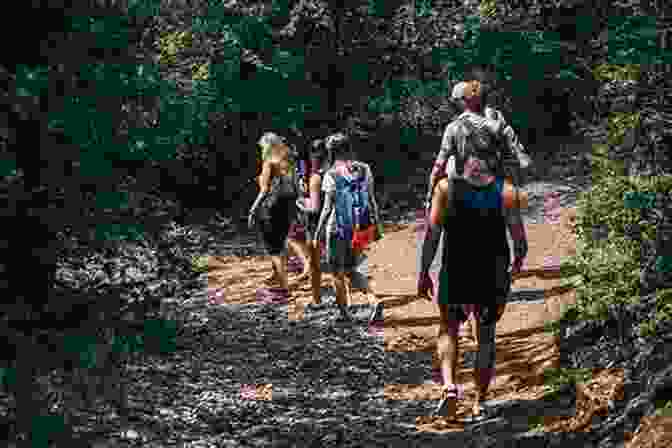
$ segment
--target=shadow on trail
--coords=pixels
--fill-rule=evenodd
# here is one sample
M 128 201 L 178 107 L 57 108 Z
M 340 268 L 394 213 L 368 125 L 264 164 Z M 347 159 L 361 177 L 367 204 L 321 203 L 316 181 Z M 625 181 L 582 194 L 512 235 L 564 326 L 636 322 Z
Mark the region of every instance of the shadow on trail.
M 415 294 L 407 294 L 385 293 L 380 293 L 376 292 L 375 295 L 376 299 L 384 302 L 385 309 L 388 309 L 397 307 L 401 307 L 424 299 L 420 298 Z M 391 299 L 386 297 L 393 297 Z

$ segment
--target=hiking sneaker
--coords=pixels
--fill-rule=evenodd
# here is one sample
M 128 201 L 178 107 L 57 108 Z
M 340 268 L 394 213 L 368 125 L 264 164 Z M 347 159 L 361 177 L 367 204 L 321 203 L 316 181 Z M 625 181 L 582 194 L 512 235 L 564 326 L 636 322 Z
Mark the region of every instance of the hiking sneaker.
M 440 401 L 434 412 L 434 416 L 443 416 L 454 420 L 457 410 L 457 401 L 463 399 L 464 395 L 462 385 L 448 384 L 443 387 Z
M 464 418 L 465 423 L 479 423 L 492 418 L 497 414 L 494 409 L 490 407 L 486 406 L 482 403 L 478 403 L 472 411 L 472 415 Z M 478 410 L 478 413 L 475 411 Z
M 369 318 L 369 324 L 373 324 L 375 322 L 382 322 L 384 319 L 383 313 L 383 309 L 384 307 L 382 302 L 377 302 Z

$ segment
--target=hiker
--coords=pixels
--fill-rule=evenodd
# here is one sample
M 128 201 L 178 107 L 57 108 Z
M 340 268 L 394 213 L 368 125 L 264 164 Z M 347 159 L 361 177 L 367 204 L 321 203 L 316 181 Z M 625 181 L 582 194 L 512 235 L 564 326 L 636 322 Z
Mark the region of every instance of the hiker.
M 319 139 L 312 142 L 309 158 L 310 163 L 308 181 L 309 198 L 299 198 L 296 202 L 300 212 L 304 214 L 304 220 L 306 240 L 311 243 L 308 245 L 310 252 L 310 261 L 311 283 L 313 299 L 313 303 L 317 304 L 321 303 L 321 265 L 320 246 L 312 244 L 312 240 L 318 240 L 316 232 L 321 208 L 324 201 L 324 194 L 322 191 L 322 179 L 326 170 L 330 167 L 330 162 L 327 151 L 324 145 L 324 140 Z
M 302 223 L 298 220 L 294 220 L 290 225 L 287 241 L 288 249 L 296 256 L 300 259 L 303 271 L 296 280 L 302 280 L 307 278 L 310 269 L 308 261 L 309 259 L 309 247 L 305 238 L 304 228 Z M 273 271 L 270 277 L 264 280 L 263 283 L 268 284 L 275 284 L 279 282 L 279 277 L 274 264 Z M 270 159 L 272 155 L 270 145 L 265 145 L 262 151 L 261 159 L 263 165 L 263 162 Z M 262 187 L 262 175 L 257 176 L 257 181 L 260 191 Z M 297 183 L 297 192 L 299 191 L 298 176 L 294 176 Z M 290 166 L 294 166 L 293 162 L 290 158 Z M 290 260 L 288 258 L 288 265 Z
M 374 194 L 374 179 L 370 166 L 360 161 L 353 160 L 354 156 L 350 138 L 341 132 L 326 138 L 325 145 L 333 164 L 325 173 L 322 182 L 325 201 L 313 240 L 313 246 L 317 248 L 319 235 L 326 224 L 327 265 L 333 277 L 333 283 L 336 294 L 336 302 L 341 312 L 336 322 L 347 322 L 352 320 L 347 308 L 352 288 L 366 290 L 369 294 L 368 278 L 360 272 L 366 265 L 367 258 L 364 252 L 370 242 L 376 238 L 376 223 L 380 222 L 377 203 Z
M 462 106 L 464 113 L 448 125 L 443 136 L 442 147 L 432 172 L 428 197 L 429 211 L 428 233 L 422 248 L 418 281 L 418 294 L 426 299 L 436 293 L 440 314 L 440 325 L 438 349 L 444 383 L 441 400 L 435 412 L 454 418 L 457 400 L 462 398 L 462 387 L 456 384 L 457 346 L 457 327 L 473 315 L 476 322 L 476 337 L 478 341 L 477 366 L 474 372 L 477 394 L 472 410 L 475 419 L 482 418 L 484 409 L 482 405 L 494 373 L 495 351 L 495 327 L 504 312 L 511 285 L 511 275 L 520 270 L 527 253 L 527 242 L 519 208 L 504 206 L 502 196 L 506 178 L 511 179 L 518 167 L 527 167 L 529 161 L 513 132 L 497 111 L 485 108 L 487 88 L 480 72 L 474 71 L 466 82 L 459 83 L 453 88 L 452 99 Z M 444 235 L 441 271 L 437 292 L 428 274 L 442 230 Z M 514 243 L 514 261 L 510 272 L 510 250 L 506 233 L 507 227 Z M 498 133 L 503 136 L 504 147 L 495 145 Z
M 296 215 L 297 211 L 295 201 L 298 195 L 296 189 L 293 170 L 290 161 L 290 149 L 285 138 L 267 131 L 261 138 L 258 143 L 266 157 L 263 163 L 260 184 L 260 191 L 249 212 L 248 219 L 248 227 L 253 228 L 257 227 L 260 233 L 268 254 L 271 256 L 274 271 L 281 288 L 270 288 L 272 293 L 285 298 L 289 298 L 289 290 L 287 268 L 287 239 L 290 226 Z
M 302 267 L 302 272 L 295 280 L 301 281 L 307 278 L 310 274 L 310 269 L 311 249 L 308 243 L 310 241 L 306 236 L 306 230 L 305 217 L 303 213 L 298 213 L 295 220 L 291 223 L 287 241 L 288 247 L 298 258 Z M 306 189 L 306 180 L 305 165 L 303 168 L 301 175 L 296 175 L 297 189 L 300 198 L 304 196 Z M 298 162 L 304 166 L 305 162 L 303 159 Z

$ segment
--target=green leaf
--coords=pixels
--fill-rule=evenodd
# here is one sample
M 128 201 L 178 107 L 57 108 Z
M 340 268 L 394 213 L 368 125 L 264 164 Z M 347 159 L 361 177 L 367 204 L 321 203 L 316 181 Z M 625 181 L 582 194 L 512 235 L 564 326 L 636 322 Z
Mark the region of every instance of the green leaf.
M 97 225 L 96 230 L 96 238 L 102 241 L 125 241 L 123 240 L 139 241 L 143 239 L 143 230 L 141 226 L 137 225 L 113 223 L 102 223 Z
M 17 173 L 17 167 L 15 158 L 10 158 L 9 155 L 4 155 L 0 160 L 0 176 L 4 177 L 11 176 L 15 176 Z
M 53 442 L 57 435 L 65 433 L 66 429 L 65 420 L 64 416 L 51 414 L 53 415 L 36 415 L 32 417 L 31 432 L 31 447 L 38 448 L 51 446 L 49 442 Z
M 103 209 L 115 209 L 128 208 L 128 193 L 123 191 L 113 191 L 101 192 L 103 191 L 97 193 L 96 198 L 96 207 Z
M 581 79 L 570 69 L 564 69 L 559 72 L 556 76 L 557 79 L 561 79 L 564 80 L 568 79 L 579 80 Z
M 174 352 L 176 348 L 177 322 L 165 319 L 153 319 L 145 321 L 143 335 L 145 339 L 145 345 L 147 349 L 152 352 L 166 353 L 170 353 Z

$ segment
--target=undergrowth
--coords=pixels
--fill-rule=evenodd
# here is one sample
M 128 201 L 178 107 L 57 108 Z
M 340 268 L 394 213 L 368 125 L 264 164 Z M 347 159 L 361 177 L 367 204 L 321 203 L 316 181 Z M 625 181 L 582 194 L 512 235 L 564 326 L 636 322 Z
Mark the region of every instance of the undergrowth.
M 659 198 L 667 196 L 672 188 L 672 176 L 640 177 L 627 177 L 623 163 L 609 158 L 610 149 L 621 143 L 631 127 L 638 125 L 640 117 L 638 113 L 629 116 L 614 114 L 610 117 L 607 145 L 597 144 L 593 145 L 592 170 L 592 188 L 580 195 L 577 201 L 577 217 L 575 230 L 577 237 L 577 252 L 562 265 L 563 276 L 576 287 L 576 303 L 568 306 L 564 309 L 559 320 L 546 323 L 545 330 L 558 336 L 563 322 L 586 320 L 605 322 L 609 317 L 609 308 L 613 305 L 635 303 L 640 299 L 640 276 L 642 268 L 641 249 L 643 243 L 651 244 L 656 239 L 656 224 L 639 209 L 655 207 Z M 672 289 L 656 291 L 657 306 L 655 318 L 640 325 L 640 337 L 655 337 L 662 321 L 672 319 Z M 615 66 L 611 67 L 601 66 L 597 68 L 611 76 L 601 76 L 607 81 L 617 78 L 635 79 L 637 70 Z M 593 238 L 595 229 L 604 229 L 609 233 L 606 239 Z M 637 229 L 634 239 L 632 229 Z

